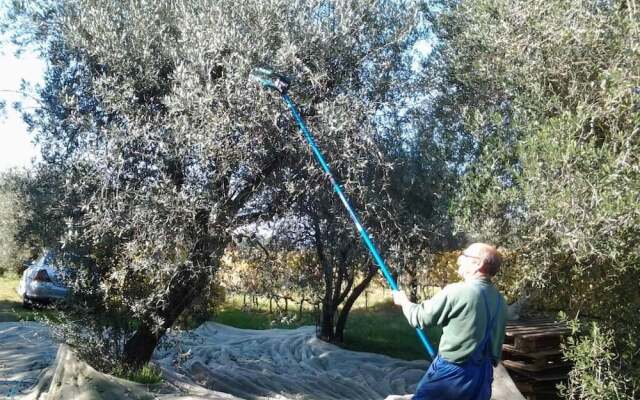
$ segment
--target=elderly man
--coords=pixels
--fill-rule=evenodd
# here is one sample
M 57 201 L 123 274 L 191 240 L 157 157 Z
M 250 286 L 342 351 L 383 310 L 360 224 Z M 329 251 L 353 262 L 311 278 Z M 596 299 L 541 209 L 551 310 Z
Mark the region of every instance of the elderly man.
M 464 250 L 457 260 L 459 274 L 465 281 L 449 285 L 432 298 L 420 304 L 411 303 L 403 291 L 393 291 L 393 297 L 395 304 L 402 306 L 403 311 L 410 324 L 415 327 L 441 326 L 443 331 L 437 356 L 418 385 L 413 399 L 444 400 L 489 400 L 491 396 L 491 386 L 493 379 L 493 367 L 499 362 L 504 338 L 507 315 L 506 301 L 493 285 L 491 279 L 499 271 L 501 259 L 494 246 L 482 243 L 475 243 Z

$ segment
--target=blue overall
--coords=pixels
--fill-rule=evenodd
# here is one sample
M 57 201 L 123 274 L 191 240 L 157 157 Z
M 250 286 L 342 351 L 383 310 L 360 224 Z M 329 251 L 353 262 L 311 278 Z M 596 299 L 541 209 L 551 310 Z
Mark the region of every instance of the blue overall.
M 434 359 L 426 373 L 419 383 L 415 394 L 411 399 L 418 400 L 489 400 L 491 396 L 491 387 L 493 379 L 493 371 L 491 351 L 491 332 L 499 310 L 500 302 L 498 300 L 494 316 L 490 318 L 485 331 L 484 337 L 467 360 L 459 364 L 446 361 L 439 355 Z M 485 291 L 481 291 L 484 301 L 487 317 L 491 316 Z

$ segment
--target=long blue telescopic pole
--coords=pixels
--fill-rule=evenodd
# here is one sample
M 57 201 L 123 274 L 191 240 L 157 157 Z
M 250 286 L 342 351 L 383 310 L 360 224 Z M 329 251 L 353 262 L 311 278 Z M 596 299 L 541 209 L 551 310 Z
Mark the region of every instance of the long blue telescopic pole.
M 282 93 L 282 96 L 289 108 L 300 128 L 315 157 L 330 180 L 335 191 L 342 202 L 355 225 L 361 237 L 392 290 L 398 290 L 398 286 L 389 271 L 387 266 L 366 230 L 362 225 L 356 213 L 350 204 L 348 199 L 341 187 L 341 186 L 332 173 L 328 165 L 314 140 L 312 135 L 301 116 L 295 104 L 286 93 Z M 416 328 L 417 335 L 427 351 L 430 358 L 434 359 L 436 354 L 431 344 L 425 334 L 420 328 Z

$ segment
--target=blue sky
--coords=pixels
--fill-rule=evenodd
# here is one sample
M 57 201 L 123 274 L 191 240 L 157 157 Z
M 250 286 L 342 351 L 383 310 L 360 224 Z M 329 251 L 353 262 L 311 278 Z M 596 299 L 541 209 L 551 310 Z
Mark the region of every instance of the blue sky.
M 22 102 L 25 107 L 33 107 L 34 101 L 14 93 L 19 90 L 22 78 L 32 84 L 41 84 L 45 65 L 34 52 L 25 52 L 18 58 L 14 55 L 16 48 L 12 45 L 4 43 L 0 45 L 0 99 L 6 102 L 7 106 L 4 114 L 0 115 L 0 172 L 10 168 L 28 166 L 31 162 L 32 158 L 37 157 L 38 151 L 32 142 L 26 126 L 19 115 L 13 108 L 12 104 L 16 101 Z

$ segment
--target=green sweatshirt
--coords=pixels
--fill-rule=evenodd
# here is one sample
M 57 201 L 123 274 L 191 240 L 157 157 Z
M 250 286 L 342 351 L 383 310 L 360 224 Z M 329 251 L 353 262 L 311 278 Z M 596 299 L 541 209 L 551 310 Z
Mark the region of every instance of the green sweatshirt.
M 411 303 L 403 307 L 403 311 L 410 324 L 415 327 L 442 326 L 443 332 L 439 346 L 439 353 L 445 360 L 456 363 L 462 363 L 468 358 L 483 338 L 489 318 L 487 315 L 481 290 L 485 291 L 491 316 L 496 312 L 496 303 L 500 302 L 496 319 L 492 332 L 491 348 L 494 365 L 500 360 L 502 347 L 504 339 L 507 315 L 506 301 L 493 285 L 489 279 L 478 279 L 468 282 L 462 282 L 449 285 L 432 298 L 419 304 Z

